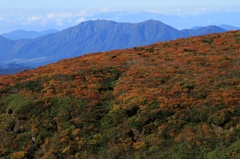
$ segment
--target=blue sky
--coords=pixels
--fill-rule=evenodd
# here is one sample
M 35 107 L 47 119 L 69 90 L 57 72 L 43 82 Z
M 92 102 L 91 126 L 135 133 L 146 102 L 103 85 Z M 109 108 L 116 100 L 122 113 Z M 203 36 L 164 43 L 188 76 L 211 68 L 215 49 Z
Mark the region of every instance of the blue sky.
M 100 9 L 107 8 L 116 9 L 139 10 L 153 10 L 170 9 L 168 10 L 175 9 L 196 9 L 207 8 L 212 9 L 210 8 L 228 9 L 240 9 L 240 4 L 239 0 L 199 0 L 201 1 L 193 0 L 120 0 L 86 0 L 88 1 L 80 0 L 24 0 L 7 0 L 9 1 L 4 0 L 0 0 L 1 4 L 0 8 L 4 10 L 22 10 L 26 9 L 28 10 L 45 9 L 50 11 L 70 9 Z
M 214 12 L 240 12 L 240 0 L 199 0 L 201 1 L 193 0 L 85 0 L 87 1 L 81 0 L 0 0 L 0 33 L 10 31 L 19 28 L 19 29 L 32 30 L 59 29 L 63 29 L 67 27 L 76 25 L 81 22 L 86 20 L 93 19 L 95 15 L 99 14 L 103 14 L 109 13 L 114 11 L 137 12 L 151 12 L 159 14 L 169 15 L 186 16 L 190 16 Z

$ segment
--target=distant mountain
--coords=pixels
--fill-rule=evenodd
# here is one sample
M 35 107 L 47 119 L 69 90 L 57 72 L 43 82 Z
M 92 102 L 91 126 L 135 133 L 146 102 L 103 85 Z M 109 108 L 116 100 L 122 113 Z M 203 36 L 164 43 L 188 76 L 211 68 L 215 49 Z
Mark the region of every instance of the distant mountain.
M 30 70 L 34 68 L 26 66 L 25 66 L 18 64 L 12 63 L 8 63 L 10 64 L 0 64 L 0 75 L 10 74 L 14 74 L 24 70 Z
M 238 27 L 227 25 L 219 25 L 221 26 L 217 26 L 223 29 L 228 31 L 233 30 L 240 30 L 240 27 Z M 194 30 L 197 29 L 201 28 L 204 26 L 195 26 L 191 28 L 189 28 Z
M 211 25 L 213 26 L 201 27 L 194 29 L 185 29 L 180 31 L 185 35 L 190 36 L 198 36 L 205 35 L 211 33 L 217 33 L 224 32 L 225 30 L 217 26 Z
M 1 36 L 2 36 L 9 39 L 13 40 L 26 39 L 32 39 L 37 38 L 41 36 L 43 36 L 49 34 L 58 32 L 58 30 L 48 30 L 40 32 L 33 31 L 17 30 L 15 31 L 14 31 L 7 33 L 1 34 Z
M 3 69 L 20 69 L 18 68 L 27 67 L 19 64 L 13 63 L 8 63 L 6 64 L 0 64 L 0 68 Z
M 121 23 L 105 20 L 97 20 L 91 21 L 83 22 L 76 26 L 69 28 L 57 33 L 43 36 L 35 39 L 29 40 L 30 39 L 13 41 L 7 39 L 2 43 L 6 43 L 10 46 L 0 45 L 0 48 L 2 57 L 1 60 L 7 62 L 12 62 L 26 64 L 31 64 L 32 66 L 36 66 L 45 64 L 69 57 L 73 57 L 88 53 L 113 50 L 118 49 L 131 48 L 137 46 L 147 45 L 161 41 L 173 40 L 179 38 L 183 38 L 191 36 L 208 34 L 218 32 L 225 32 L 225 30 L 215 26 L 204 27 L 196 30 L 178 30 L 159 21 L 150 20 L 139 23 Z
M 191 28 L 189 28 L 193 30 L 198 29 L 204 27 L 202 26 L 195 26 Z
M 240 30 L 240 27 L 238 27 L 227 25 L 221 25 L 218 27 L 220 27 L 226 30 Z

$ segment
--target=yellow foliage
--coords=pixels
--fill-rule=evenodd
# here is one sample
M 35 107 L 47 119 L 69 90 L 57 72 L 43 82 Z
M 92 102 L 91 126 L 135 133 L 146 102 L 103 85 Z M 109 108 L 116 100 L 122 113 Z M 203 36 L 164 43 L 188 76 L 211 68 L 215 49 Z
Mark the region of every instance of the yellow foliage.
M 78 140 L 77 145 L 78 143 L 78 147 L 80 150 L 85 143 L 83 138 L 78 139 L 80 138 L 76 139 Z
M 77 135 L 79 134 L 81 130 L 79 129 L 81 128 L 79 128 L 75 129 L 73 132 L 72 130 L 72 135 L 76 136 Z
M 93 137 L 93 139 L 89 141 L 90 142 L 88 143 L 93 145 L 99 143 L 100 141 L 103 137 L 103 135 L 99 134 L 95 134 Z
M 2 147 L 0 149 L 0 156 L 2 156 L 7 153 L 7 149 Z
M 67 146 L 63 149 L 62 153 L 68 153 L 70 150 L 70 146 L 69 145 Z
M 26 153 L 23 151 L 17 151 L 19 152 L 15 152 L 11 154 L 10 159 L 28 159 L 26 157 Z
M 145 142 L 137 142 L 133 143 L 134 150 L 135 148 L 137 150 L 146 148 L 146 146 Z

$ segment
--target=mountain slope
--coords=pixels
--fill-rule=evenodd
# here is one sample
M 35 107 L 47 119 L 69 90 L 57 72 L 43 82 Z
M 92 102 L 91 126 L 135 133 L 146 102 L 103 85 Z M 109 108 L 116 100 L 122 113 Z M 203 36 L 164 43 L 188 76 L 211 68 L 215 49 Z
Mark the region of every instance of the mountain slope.
M 240 71 L 240 31 L 233 31 L 228 33 L 214 34 L 166 42 L 162 42 L 147 46 L 130 49 L 84 55 L 76 58 L 62 60 L 57 63 L 39 67 L 33 70 L 21 72 L 15 75 L 0 76 L 0 157 L 5 158 L 112 158 L 190 158 L 239 158 L 240 146 L 239 138 L 240 134 Z M 87 24 L 89 31 L 94 29 Z
M 14 45 L 11 49 L 0 47 L 1 53 L 9 56 L 8 58 L 4 58 L 0 60 L 5 60 L 20 59 L 21 63 L 32 61 L 36 62 L 31 65 L 39 65 L 56 61 L 65 58 L 69 57 L 73 57 L 92 52 L 97 52 L 118 49 L 131 48 L 135 46 L 139 46 L 146 45 L 160 41 L 165 41 L 185 37 L 196 35 L 201 35 L 210 33 L 215 32 L 225 32 L 225 30 L 217 28 L 218 27 L 213 28 L 212 26 L 204 28 L 205 30 L 200 29 L 196 30 L 180 31 L 158 21 L 150 20 L 144 22 L 138 23 L 117 23 L 112 21 L 101 20 L 89 21 L 81 23 L 77 26 L 64 30 L 58 33 L 44 36 L 36 39 L 30 40 L 23 40 L 15 41 Z M 40 59 L 39 58 L 44 60 L 39 62 L 34 59 Z
M 5 38 L 1 36 L 0 37 L 0 48 L 3 50 L 10 50 L 11 48 L 12 46 L 13 48 L 14 42 L 13 41 Z M 4 51 L 1 51 L 1 56 L 5 56 L 6 55 Z
M 9 39 L 13 40 L 28 39 L 32 39 L 36 38 L 49 34 L 59 32 L 56 30 L 48 30 L 39 32 L 33 31 L 17 30 L 15 31 L 14 31 L 7 33 L 1 34 L 1 36 L 6 38 Z

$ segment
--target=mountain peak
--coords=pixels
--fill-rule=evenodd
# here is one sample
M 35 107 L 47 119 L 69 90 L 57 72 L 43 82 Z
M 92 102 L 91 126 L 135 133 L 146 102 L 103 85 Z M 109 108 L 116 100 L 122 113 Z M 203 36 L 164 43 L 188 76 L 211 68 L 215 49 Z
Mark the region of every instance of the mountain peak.
M 143 22 L 144 23 L 149 23 L 162 24 L 167 25 L 165 24 L 160 21 L 152 19 L 150 19 Z

